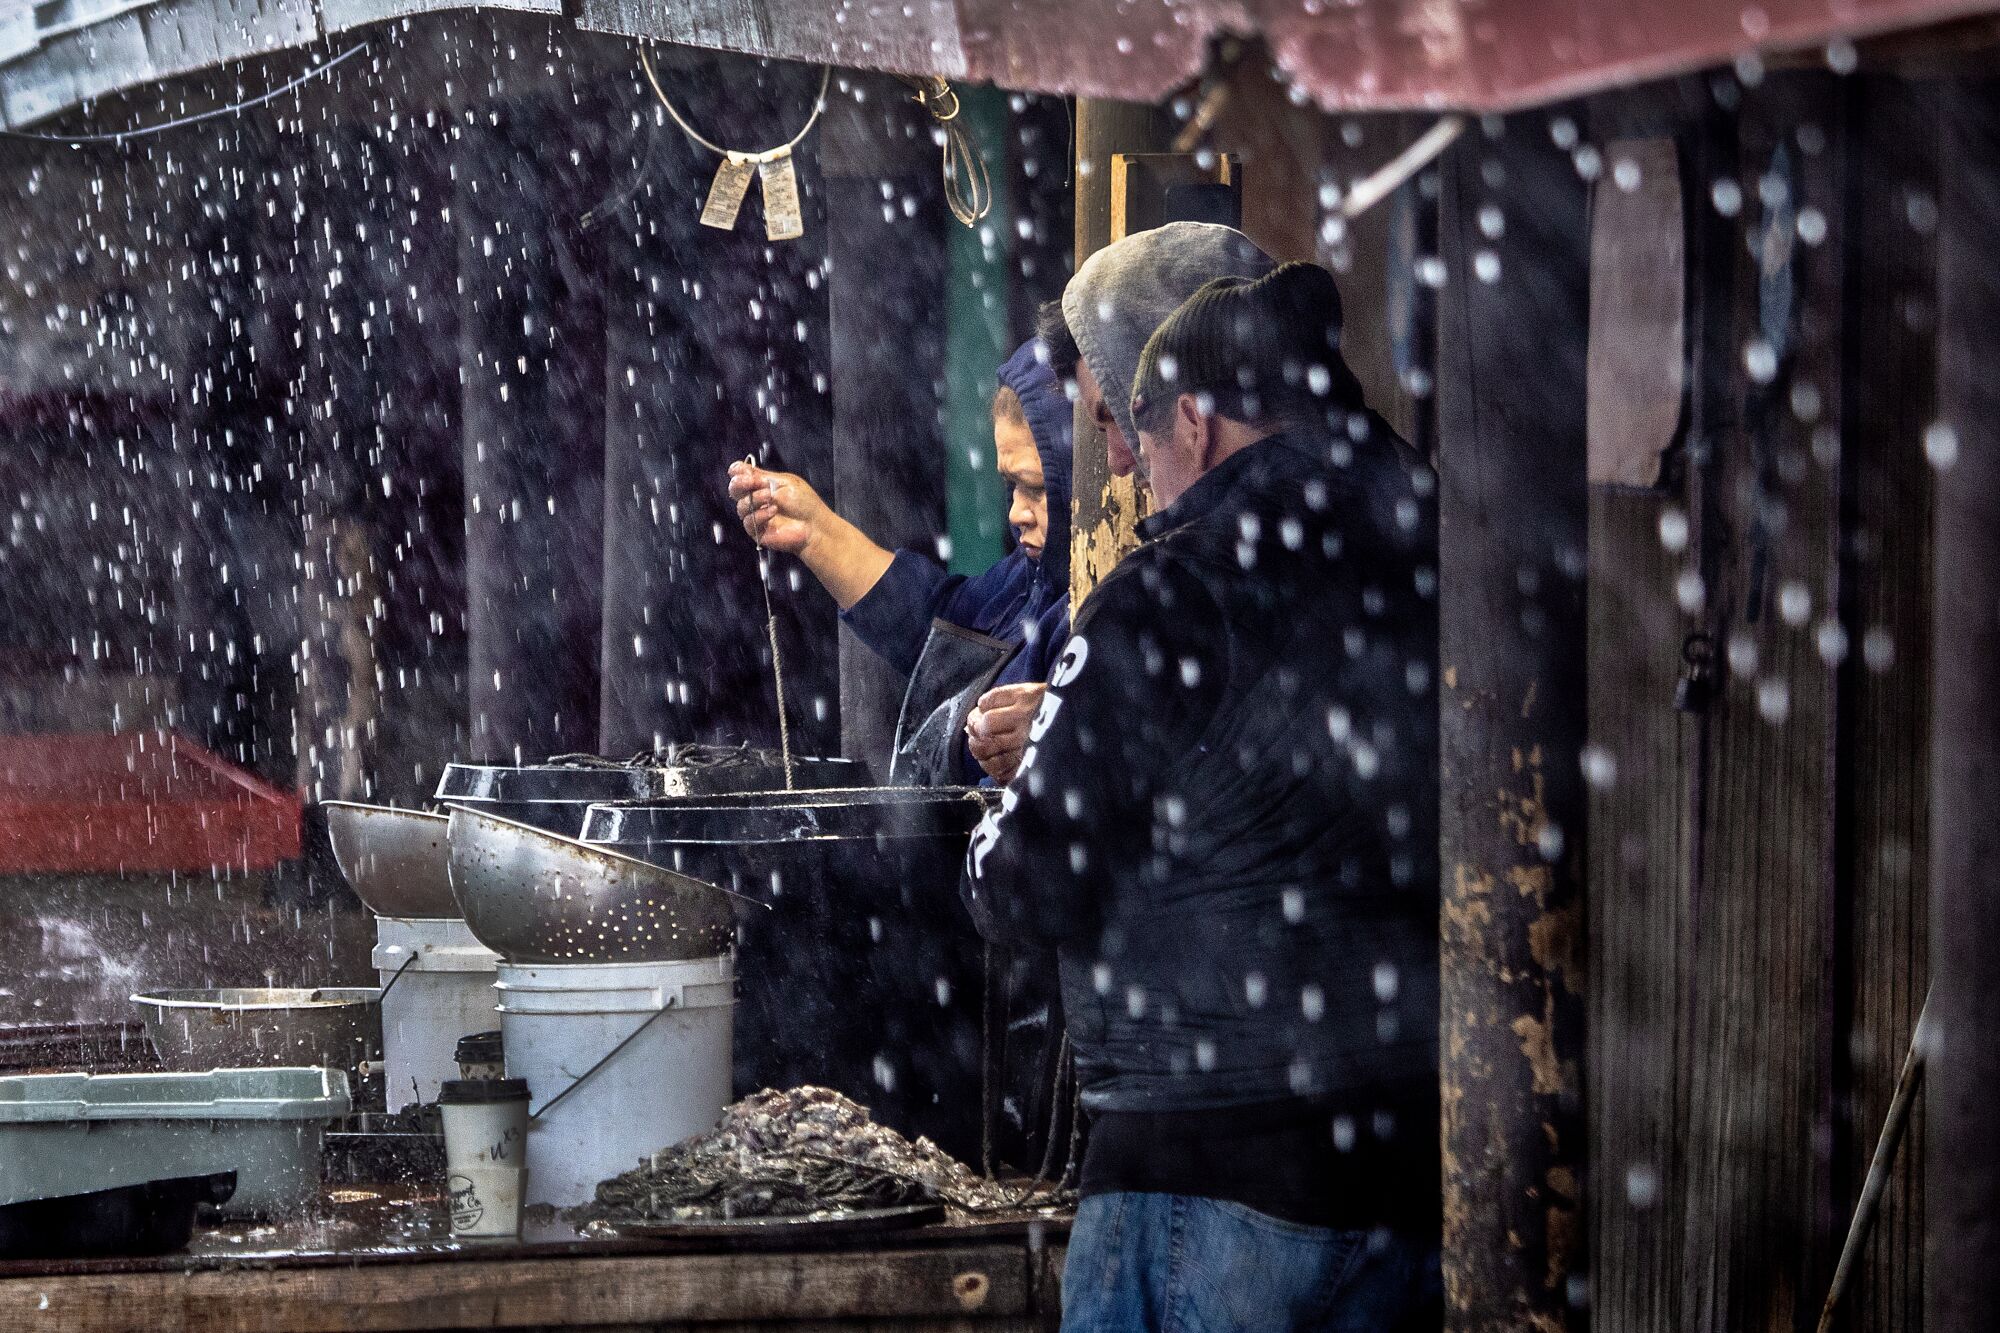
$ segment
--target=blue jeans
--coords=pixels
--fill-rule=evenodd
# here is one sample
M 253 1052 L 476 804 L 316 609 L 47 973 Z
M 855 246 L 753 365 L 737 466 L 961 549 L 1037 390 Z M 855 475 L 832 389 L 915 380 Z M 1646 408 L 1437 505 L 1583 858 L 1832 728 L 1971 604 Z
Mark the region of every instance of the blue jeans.
M 1227 1329 L 1268 1333 L 1391 1333 L 1422 1308 L 1435 1267 L 1433 1259 L 1410 1242 L 1385 1231 L 1342 1231 L 1292 1224 L 1230 1202 L 1169 1194 L 1113 1193 L 1090 1196 L 1081 1203 L 1070 1240 L 1062 1283 L 1063 1333 L 1221 1333 Z

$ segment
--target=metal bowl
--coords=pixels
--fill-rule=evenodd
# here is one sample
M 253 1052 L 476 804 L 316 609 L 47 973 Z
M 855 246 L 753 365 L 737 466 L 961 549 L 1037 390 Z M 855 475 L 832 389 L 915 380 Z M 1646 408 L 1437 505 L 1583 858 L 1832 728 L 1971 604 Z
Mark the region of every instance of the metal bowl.
M 532 964 L 675 961 L 714 956 L 728 950 L 733 934 L 732 895 L 703 881 L 518 822 L 453 806 L 449 826 L 451 890 L 474 937 L 510 962 Z
M 449 887 L 447 815 L 342 801 L 323 802 L 333 853 L 350 886 L 370 909 L 382 917 L 431 919 L 454 918 L 460 914 Z
M 353 988 L 224 988 L 163 990 L 129 997 L 142 1011 L 147 1031 L 167 1071 L 205 1071 L 218 1068 L 320 1066 L 350 1070 L 380 1050 L 379 988 Z

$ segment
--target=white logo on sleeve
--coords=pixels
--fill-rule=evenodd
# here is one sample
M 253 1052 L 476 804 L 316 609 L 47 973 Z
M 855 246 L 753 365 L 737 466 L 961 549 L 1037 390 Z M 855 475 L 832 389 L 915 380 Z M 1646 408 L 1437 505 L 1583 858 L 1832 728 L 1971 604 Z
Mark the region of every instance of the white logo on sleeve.
M 1088 642 L 1080 636 L 1070 639 L 1050 678 L 1049 687 L 1030 726 L 1029 737 L 1030 743 L 1039 742 L 1044 736 L 1060 711 L 1063 701 L 1057 691 L 1075 680 L 1088 660 Z
M 1048 682 L 1051 688 L 1060 689 L 1073 681 L 1080 672 L 1087 661 L 1089 651 L 1087 642 L 1081 635 L 1071 637 Z

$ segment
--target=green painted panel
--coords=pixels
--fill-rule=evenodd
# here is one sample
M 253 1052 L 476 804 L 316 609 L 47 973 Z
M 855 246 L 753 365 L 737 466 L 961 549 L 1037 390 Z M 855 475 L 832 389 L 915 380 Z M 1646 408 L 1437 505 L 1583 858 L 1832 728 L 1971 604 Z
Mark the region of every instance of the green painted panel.
M 1011 273 L 1008 240 L 1011 212 L 1006 187 L 1007 94 L 992 87 L 960 88 L 961 120 L 988 166 L 993 186 L 992 212 L 971 229 L 950 221 L 948 247 L 949 281 L 946 300 L 945 437 L 948 442 L 947 490 L 952 571 L 978 574 L 999 559 L 1006 549 L 1006 496 L 995 470 L 990 408 L 998 367 L 1012 350 L 1008 320 Z

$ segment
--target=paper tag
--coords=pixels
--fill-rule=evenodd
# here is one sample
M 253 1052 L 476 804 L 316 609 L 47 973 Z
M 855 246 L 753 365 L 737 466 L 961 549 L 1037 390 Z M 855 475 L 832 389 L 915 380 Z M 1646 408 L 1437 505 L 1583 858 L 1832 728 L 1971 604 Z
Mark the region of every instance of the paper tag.
M 716 170 L 700 219 L 702 225 L 726 231 L 734 229 L 753 174 L 751 162 L 726 156 Z
M 787 240 L 803 236 L 803 221 L 795 169 L 791 157 L 788 153 L 773 160 L 761 163 L 758 168 L 762 186 L 767 236 L 771 240 Z

